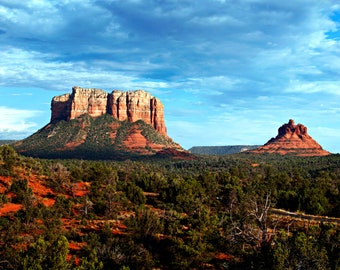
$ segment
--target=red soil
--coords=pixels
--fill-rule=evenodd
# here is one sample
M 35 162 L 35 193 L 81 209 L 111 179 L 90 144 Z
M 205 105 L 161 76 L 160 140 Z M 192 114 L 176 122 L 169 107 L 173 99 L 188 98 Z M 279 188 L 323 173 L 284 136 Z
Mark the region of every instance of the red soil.
M 28 182 L 28 187 L 30 187 L 38 201 L 42 202 L 46 206 L 50 206 L 54 204 L 55 200 L 50 198 L 45 197 L 48 195 L 55 194 L 52 190 L 44 185 L 46 181 L 46 176 L 38 176 L 31 173 L 28 177 L 25 172 L 17 171 L 21 179 L 26 179 Z M 8 188 L 12 182 L 12 177 L 8 176 L 0 176 L 0 193 L 4 193 L 7 192 L 6 196 L 10 199 L 15 196 L 12 192 L 8 192 Z M 22 208 L 21 204 L 6 203 L 3 207 L 0 208 L 0 215 L 4 215 L 10 213 L 16 212 Z
M 78 257 L 71 254 L 67 254 L 66 260 L 69 262 L 72 261 L 70 260 L 74 261 L 75 265 L 78 266 L 80 265 L 81 259 Z
M 80 197 L 84 196 L 89 193 L 89 191 L 90 183 L 88 182 L 75 182 L 77 183 L 73 183 L 72 189 L 74 196 Z
M 11 177 L 9 176 L 0 176 L 0 182 L 3 184 L 10 185 L 11 181 Z
M 9 187 L 11 183 L 11 177 L 7 176 L 0 176 L 0 194 L 2 194 L 6 192 L 7 187 Z
M 72 142 L 66 143 L 64 148 L 60 149 L 61 150 L 72 150 L 74 149 L 85 142 L 85 139 L 83 139 L 81 140 L 76 142 Z
M 80 250 L 87 244 L 84 242 L 70 242 L 69 245 L 69 249 L 72 250 Z
M 42 201 L 43 205 L 47 207 L 48 207 L 52 206 L 55 202 L 55 199 L 47 198 L 43 198 Z
M 7 203 L 0 209 L 0 216 L 1 216 L 5 215 L 9 213 L 16 212 L 22 208 L 22 205 L 21 204 Z
M 47 195 L 50 194 L 54 194 L 54 192 L 49 188 L 41 184 L 43 183 L 40 183 L 46 179 L 40 179 L 36 176 L 32 175 L 28 180 L 28 185 L 32 190 L 34 194 L 38 197 L 42 197 Z
M 219 253 L 214 256 L 216 258 L 214 259 L 220 260 L 229 261 L 233 258 L 229 255 L 224 253 Z

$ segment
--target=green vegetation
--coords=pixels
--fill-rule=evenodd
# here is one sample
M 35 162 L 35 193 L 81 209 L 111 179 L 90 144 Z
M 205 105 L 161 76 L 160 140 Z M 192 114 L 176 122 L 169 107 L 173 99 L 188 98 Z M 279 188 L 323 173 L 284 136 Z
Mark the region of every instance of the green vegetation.
M 142 134 L 150 141 L 156 144 L 162 144 L 170 147 L 174 145 L 174 142 L 170 139 L 167 137 L 162 136 L 160 133 L 157 132 L 156 133 L 154 128 L 148 124 L 141 120 L 139 120 L 135 122 L 142 131 Z
M 260 145 L 232 145 L 230 146 L 195 146 L 189 149 L 190 152 L 194 154 L 214 155 L 220 155 L 233 154 L 240 153 L 244 151 L 248 151 L 260 147 Z
M 44 127 L 29 137 L 14 144 L 13 147 L 20 153 L 27 156 L 43 158 L 56 159 L 74 158 L 92 160 L 110 160 L 141 159 L 146 157 L 125 148 L 124 142 L 134 129 L 140 129 L 145 138 L 154 144 L 161 144 L 166 147 L 170 147 L 176 145 L 171 139 L 158 133 L 154 128 L 141 120 L 131 123 L 127 121 L 119 121 L 110 115 L 106 114 L 96 118 L 93 118 L 86 114 L 69 121 L 59 121 L 54 124 L 49 124 Z M 153 152 L 151 148 L 145 148 L 151 155 Z
M 321 157 L 301 157 L 273 155 L 254 156 L 249 154 L 203 157 L 190 161 L 159 160 L 147 161 L 99 161 L 34 159 L 21 156 L 8 146 L 1 146 L 0 151 L 0 186 L 3 191 L 0 206 L 4 207 L 10 203 L 23 205 L 19 210 L 0 215 L 0 269 L 185 269 L 340 269 L 340 154 Z M 299 213 L 338 218 L 330 222 L 325 218 L 323 222 L 312 220 L 297 219 L 272 213 L 273 207 Z M 40 184 L 51 190 L 42 196 L 32 183 L 40 178 Z M 51 199 L 55 202 L 48 206 L 42 202 Z
M 0 140 L 0 145 L 10 145 L 15 143 L 17 141 L 15 140 Z

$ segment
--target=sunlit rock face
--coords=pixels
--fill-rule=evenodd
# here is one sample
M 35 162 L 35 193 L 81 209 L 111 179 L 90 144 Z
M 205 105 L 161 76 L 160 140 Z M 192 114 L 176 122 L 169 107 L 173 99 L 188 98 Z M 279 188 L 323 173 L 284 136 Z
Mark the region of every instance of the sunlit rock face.
M 301 124 L 295 124 L 294 120 L 290 119 L 288 123 L 281 126 L 278 130 L 278 134 L 275 138 L 271 138 L 266 144 L 250 152 L 257 153 L 269 153 L 288 154 L 292 154 L 300 156 L 320 156 L 329 155 L 330 153 L 322 148 L 307 132 L 307 127 Z
M 188 159 L 193 159 L 194 157 L 168 136 L 164 121 L 164 107 L 160 100 L 154 97 L 150 93 L 140 90 L 124 92 L 117 90 L 108 93 L 100 89 L 73 87 L 72 93 L 53 97 L 51 104 L 51 122 L 27 138 L 18 142 L 15 146 L 17 151 L 24 155 L 45 158 L 71 158 L 97 160 L 117 160 L 153 158 Z
M 127 120 L 130 122 L 134 122 L 138 120 L 142 120 L 148 124 L 152 125 L 160 134 L 166 135 L 167 132 L 164 120 L 164 109 L 163 105 L 160 100 L 154 97 L 149 93 L 142 90 L 124 92 L 116 90 L 110 94 L 109 101 L 109 113 L 115 118 L 121 121 Z
M 97 117 L 107 113 L 107 101 L 108 93 L 102 90 L 98 89 L 83 89 L 79 87 L 73 87 L 73 91 L 71 97 L 71 106 L 70 115 L 69 119 L 74 119 L 86 113 L 93 117 Z
M 84 114 L 88 114 L 92 117 L 97 117 L 105 114 L 109 114 L 121 121 L 125 121 L 126 120 L 132 123 L 138 120 L 142 120 L 146 123 L 149 124 L 162 135 L 167 135 L 167 132 L 164 120 L 164 107 L 160 100 L 154 97 L 149 93 L 142 90 L 130 91 L 126 92 L 115 90 L 110 94 L 100 89 L 90 88 L 81 88 L 76 86 L 72 88 L 72 93 L 54 97 L 51 103 L 51 108 L 52 112 L 51 117 L 51 123 L 55 123 L 61 120 L 70 121 L 68 120 L 74 119 Z

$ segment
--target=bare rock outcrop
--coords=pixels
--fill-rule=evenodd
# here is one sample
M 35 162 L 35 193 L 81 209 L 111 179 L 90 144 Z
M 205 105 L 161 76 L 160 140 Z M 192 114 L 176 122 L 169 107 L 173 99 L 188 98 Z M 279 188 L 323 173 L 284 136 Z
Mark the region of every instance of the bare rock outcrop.
M 121 121 L 127 120 L 130 122 L 134 122 L 140 119 L 154 127 L 160 134 L 166 135 L 167 133 L 164 121 L 164 109 L 163 105 L 160 100 L 150 95 L 150 93 L 140 90 L 125 92 L 116 90 L 112 92 L 109 98 L 109 111 L 113 117 Z
M 98 89 L 85 89 L 78 87 L 73 87 L 73 91 L 71 97 L 71 107 L 69 119 L 74 119 L 86 113 L 93 117 L 97 117 L 107 113 L 107 107 L 108 93 L 102 90 Z
M 55 123 L 61 120 L 66 120 L 70 119 L 71 103 L 72 101 L 71 94 L 64 94 L 62 95 L 53 97 L 51 104 L 51 123 Z
M 250 152 L 255 153 L 269 153 L 288 154 L 292 154 L 300 156 L 320 156 L 329 155 L 330 153 L 322 148 L 307 132 L 307 127 L 301 124 L 295 124 L 294 120 L 290 119 L 288 123 L 281 126 L 278 130 L 278 134 L 275 138 L 271 138 L 266 144 Z
M 24 155 L 45 158 L 68 158 L 104 160 L 117 160 L 155 158 L 188 159 L 191 155 L 169 137 L 167 133 L 164 121 L 164 107 L 160 100 L 154 97 L 150 93 L 140 90 L 126 92 L 115 90 L 110 94 L 100 89 L 73 87 L 72 93 L 53 97 L 51 104 L 52 113 L 50 123 L 27 138 L 17 143 L 15 147 L 17 151 Z
M 154 97 L 149 93 L 142 90 L 130 91 L 126 92 L 115 90 L 110 94 L 100 89 L 90 88 L 82 88 L 74 86 L 72 90 L 72 93 L 54 97 L 52 100 L 51 107 L 52 112 L 51 117 L 51 123 L 55 123 L 61 120 L 70 121 L 68 120 L 74 119 L 84 114 L 88 114 L 92 117 L 97 117 L 105 114 L 109 114 L 121 121 L 127 120 L 132 123 L 138 120 L 142 120 L 146 123 L 149 124 L 162 135 L 167 135 L 167 132 L 164 119 L 164 109 L 163 105 L 159 99 Z

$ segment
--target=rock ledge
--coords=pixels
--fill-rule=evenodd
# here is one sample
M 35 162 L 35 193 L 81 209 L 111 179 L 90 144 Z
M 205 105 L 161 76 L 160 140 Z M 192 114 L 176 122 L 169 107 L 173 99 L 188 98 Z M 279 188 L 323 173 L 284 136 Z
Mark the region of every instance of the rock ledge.
M 68 121 L 72 119 L 75 119 L 84 114 L 88 114 L 92 117 L 97 117 L 105 114 L 109 114 L 121 121 L 125 121 L 126 120 L 132 123 L 138 120 L 142 120 L 146 123 L 151 125 L 158 132 L 163 135 L 167 135 L 167 132 L 164 119 L 164 106 L 158 98 L 151 96 L 151 94 L 143 90 L 129 91 L 125 92 L 117 90 L 112 91 L 112 93 L 108 93 L 100 89 L 92 88 L 84 88 L 73 86 L 71 94 L 65 94 L 53 97 L 51 104 L 51 123 L 55 123 L 62 120 Z

